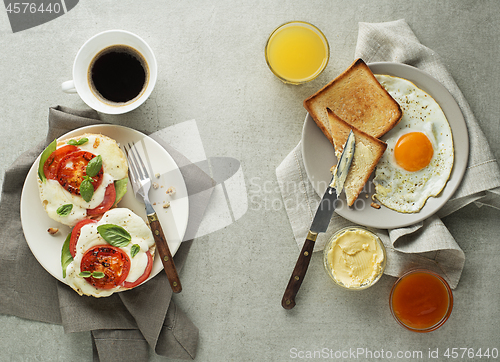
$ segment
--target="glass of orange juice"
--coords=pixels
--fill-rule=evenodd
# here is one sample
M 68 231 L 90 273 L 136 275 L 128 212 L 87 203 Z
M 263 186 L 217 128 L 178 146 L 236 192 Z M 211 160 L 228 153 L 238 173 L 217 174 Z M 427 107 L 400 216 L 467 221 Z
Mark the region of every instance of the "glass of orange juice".
M 328 63 L 329 57 L 329 45 L 327 40 L 323 33 L 315 26 L 306 22 L 300 21 L 291 21 L 280 26 L 272 32 L 267 42 L 265 49 L 266 62 L 273 73 L 281 80 L 286 83 L 295 84 L 301 84 L 315 79 L 325 68 Z

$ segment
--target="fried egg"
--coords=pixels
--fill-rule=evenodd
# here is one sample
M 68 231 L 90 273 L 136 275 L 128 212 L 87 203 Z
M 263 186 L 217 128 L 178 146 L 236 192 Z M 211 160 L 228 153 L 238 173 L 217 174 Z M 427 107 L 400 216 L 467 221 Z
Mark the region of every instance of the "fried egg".
M 39 195 L 42 203 L 49 217 L 65 225 L 73 226 L 80 220 L 87 218 L 87 209 L 92 209 L 97 207 L 103 202 L 106 188 L 112 182 L 126 178 L 128 175 L 128 165 L 125 156 L 115 140 L 103 135 L 93 134 L 86 134 L 79 137 L 58 141 L 57 149 L 66 146 L 68 141 L 72 139 L 76 141 L 85 137 L 89 140 L 83 144 L 78 146 L 80 150 L 89 152 L 95 155 L 101 155 L 102 159 L 103 178 L 101 184 L 94 191 L 92 198 L 87 202 L 79 195 L 72 194 L 62 187 L 60 183 L 56 180 L 48 179 L 44 182 L 38 178 Z M 62 216 L 56 212 L 61 206 L 70 204 L 73 205 L 70 214 Z
M 440 194 L 449 179 L 453 167 L 454 157 L 453 141 L 451 129 L 444 113 L 437 102 L 428 94 L 409 81 L 401 78 L 385 75 L 376 75 L 377 79 L 399 104 L 403 112 L 400 122 L 389 132 L 381 138 L 387 145 L 387 149 L 376 167 L 374 180 L 375 188 L 374 198 L 387 207 L 400 213 L 415 213 L 420 211 L 429 197 L 434 197 Z
M 106 297 L 118 291 L 125 290 L 121 285 L 110 289 L 100 289 L 95 287 L 84 278 L 80 276 L 82 259 L 86 251 L 96 246 L 103 245 L 108 244 L 97 231 L 98 226 L 106 224 L 111 224 L 119 226 L 125 229 L 131 235 L 131 240 L 128 245 L 119 248 L 127 254 L 130 261 L 130 269 L 127 277 L 125 281 L 130 283 L 134 282 L 144 274 L 148 263 L 148 259 L 147 252 L 150 251 L 151 255 L 154 255 L 154 250 L 155 242 L 151 231 L 142 218 L 126 208 L 115 208 L 106 212 L 99 222 L 84 225 L 80 230 L 80 235 L 76 244 L 76 253 L 72 262 L 66 267 L 66 276 L 65 281 L 76 291 L 81 295 L 87 295 L 97 297 Z M 140 249 L 133 257 L 131 250 L 134 245 L 139 245 Z

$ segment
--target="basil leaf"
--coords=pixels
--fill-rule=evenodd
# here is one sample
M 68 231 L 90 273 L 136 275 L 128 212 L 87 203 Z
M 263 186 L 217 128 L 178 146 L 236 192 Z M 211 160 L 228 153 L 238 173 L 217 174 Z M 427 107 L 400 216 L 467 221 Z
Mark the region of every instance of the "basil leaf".
M 89 271 L 83 271 L 79 273 L 79 276 L 85 278 L 87 278 L 91 276 L 93 274 Z
M 61 263 L 63 275 L 63 278 L 67 277 L 66 276 L 66 271 L 67 267 L 73 260 L 73 258 L 70 252 L 69 247 L 71 237 L 71 233 L 69 233 L 63 245 L 61 253 Z
M 89 202 L 92 198 L 94 192 L 94 188 L 90 180 L 90 177 L 86 176 L 84 176 L 84 180 L 81 182 L 80 187 L 80 193 L 83 199 L 87 202 Z
M 56 210 L 56 213 L 61 216 L 68 216 L 72 210 L 73 206 L 73 204 L 66 204 L 61 206 Z
M 95 271 L 91 273 L 92 277 L 96 279 L 100 279 L 105 277 L 105 274 L 103 272 Z
M 124 247 L 128 245 L 131 240 L 131 236 L 124 228 L 117 225 L 111 224 L 105 224 L 97 227 L 97 230 L 103 239 L 111 245 L 117 247 Z
M 90 160 L 86 168 L 86 174 L 91 177 L 92 177 L 96 176 L 99 172 L 102 166 L 102 159 L 101 155 L 98 155 Z
M 79 273 L 80 278 L 81 277 L 86 278 L 92 277 L 96 279 L 100 279 L 105 277 L 105 275 L 103 272 L 95 271 L 92 272 L 88 271 L 83 271 Z
M 43 168 L 46 161 L 52 153 L 56 150 L 57 146 L 57 139 L 54 140 L 54 141 L 50 143 L 47 147 L 42 153 L 40 157 L 39 165 L 38 170 L 38 175 L 41 181 L 45 182 L 46 178 L 43 171 Z
M 113 206 L 116 206 L 119 200 L 121 200 L 126 193 L 127 191 L 127 187 L 128 179 L 127 177 L 120 180 L 118 180 L 114 181 L 115 190 L 116 194 L 115 201 Z
M 67 143 L 67 144 L 75 146 L 77 146 L 85 144 L 87 141 L 88 143 L 88 138 L 84 137 L 77 141 L 73 139 L 69 140 Z
M 131 248 L 131 257 L 133 258 L 140 250 L 140 246 L 138 244 L 134 244 Z

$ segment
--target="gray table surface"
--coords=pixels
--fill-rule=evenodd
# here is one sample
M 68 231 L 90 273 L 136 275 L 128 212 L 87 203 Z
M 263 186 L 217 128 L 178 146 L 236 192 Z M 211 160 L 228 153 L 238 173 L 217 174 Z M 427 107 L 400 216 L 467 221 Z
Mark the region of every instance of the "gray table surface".
M 388 295 L 395 278 L 384 275 L 375 287 L 361 293 L 352 293 L 334 287 L 323 270 L 320 253 L 314 255 L 295 310 L 285 311 L 279 303 L 298 253 L 285 210 L 278 206 L 280 197 L 274 170 L 299 141 L 305 114 L 302 101 L 346 68 L 353 60 L 359 22 L 382 22 L 405 18 L 421 42 L 439 54 L 463 92 L 488 139 L 495 155 L 500 157 L 500 69 L 498 61 L 500 57 L 500 5 L 498 1 L 332 1 L 247 1 L 244 5 L 229 1 L 82 1 L 75 8 L 57 19 L 25 31 L 12 33 L 5 10 L 0 10 L 0 136 L 0 182 L 6 168 L 24 151 L 41 141 L 46 134 L 48 107 L 58 105 L 85 108 L 78 96 L 62 93 L 60 82 L 70 79 L 73 59 L 83 42 L 98 32 L 115 28 L 129 30 L 143 37 L 155 52 L 159 66 L 158 83 L 150 99 L 137 110 L 122 116 L 106 116 L 105 121 L 151 131 L 192 119 L 197 121 L 207 155 L 233 157 L 241 162 L 249 198 L 248 212 L 233 224 L 196 240 L 181 275 L 184 291 L 174 299 L 201 330 L 197 361 L 284 361 L 298 358 L 309 351 L 345 351 L 363 349 L 379 354 L 388 351 L 422 351 L 423 360 L 428 359 L 429 351 L 439 350 L 441 361 L 446 348 L 472 348 L 500 348 L 500 289 L 498 283 L 500 212 L 492 208 L 470 205 L 446 218 L 444 222 L 465 252 L 466 262 L 460 283 L 454 292 L 455 306 L 450 319 L 440 330 L 429 334 L 413 334 L 398 326 L 389 312 Z M 267 36 L 277 25 L 290 20 L 305 20 L 317 25 L 325 34 L 331 46 L 331 57 L 328 67 L 318 79 L 302 86 L 285 85 L 274 77 L 265 64 L 263 51 Z M 1 315 L 0 320 L 0 360 L 30 361 L 35 360 L 88 361 L 92 358 L 90 333 L 65 334 L 62 327 Z M 254 194 L 269 201 L 268 205 L 249 202 Z M 165 360 L 151 352 L 150 361 Z M 264 191 L 257 191 L 261 185 L 268 185 Z

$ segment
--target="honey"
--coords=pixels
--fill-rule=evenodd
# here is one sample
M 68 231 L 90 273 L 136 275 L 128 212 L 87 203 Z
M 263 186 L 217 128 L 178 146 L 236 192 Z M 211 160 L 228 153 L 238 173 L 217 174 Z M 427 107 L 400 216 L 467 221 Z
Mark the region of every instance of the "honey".
M 394 316 L 399 323 L 411 330 L 419 332 L 426 332 L 434 330 L 440 327 L 448 318 L 451 312 L 453 303 L 453 298 L 451 290 L 445 280 L 438 275 L 432 272 L 424 270 L 415 270 L 407 273 L 400 278 L 395 284 L 391 293 L 391 309 Z

